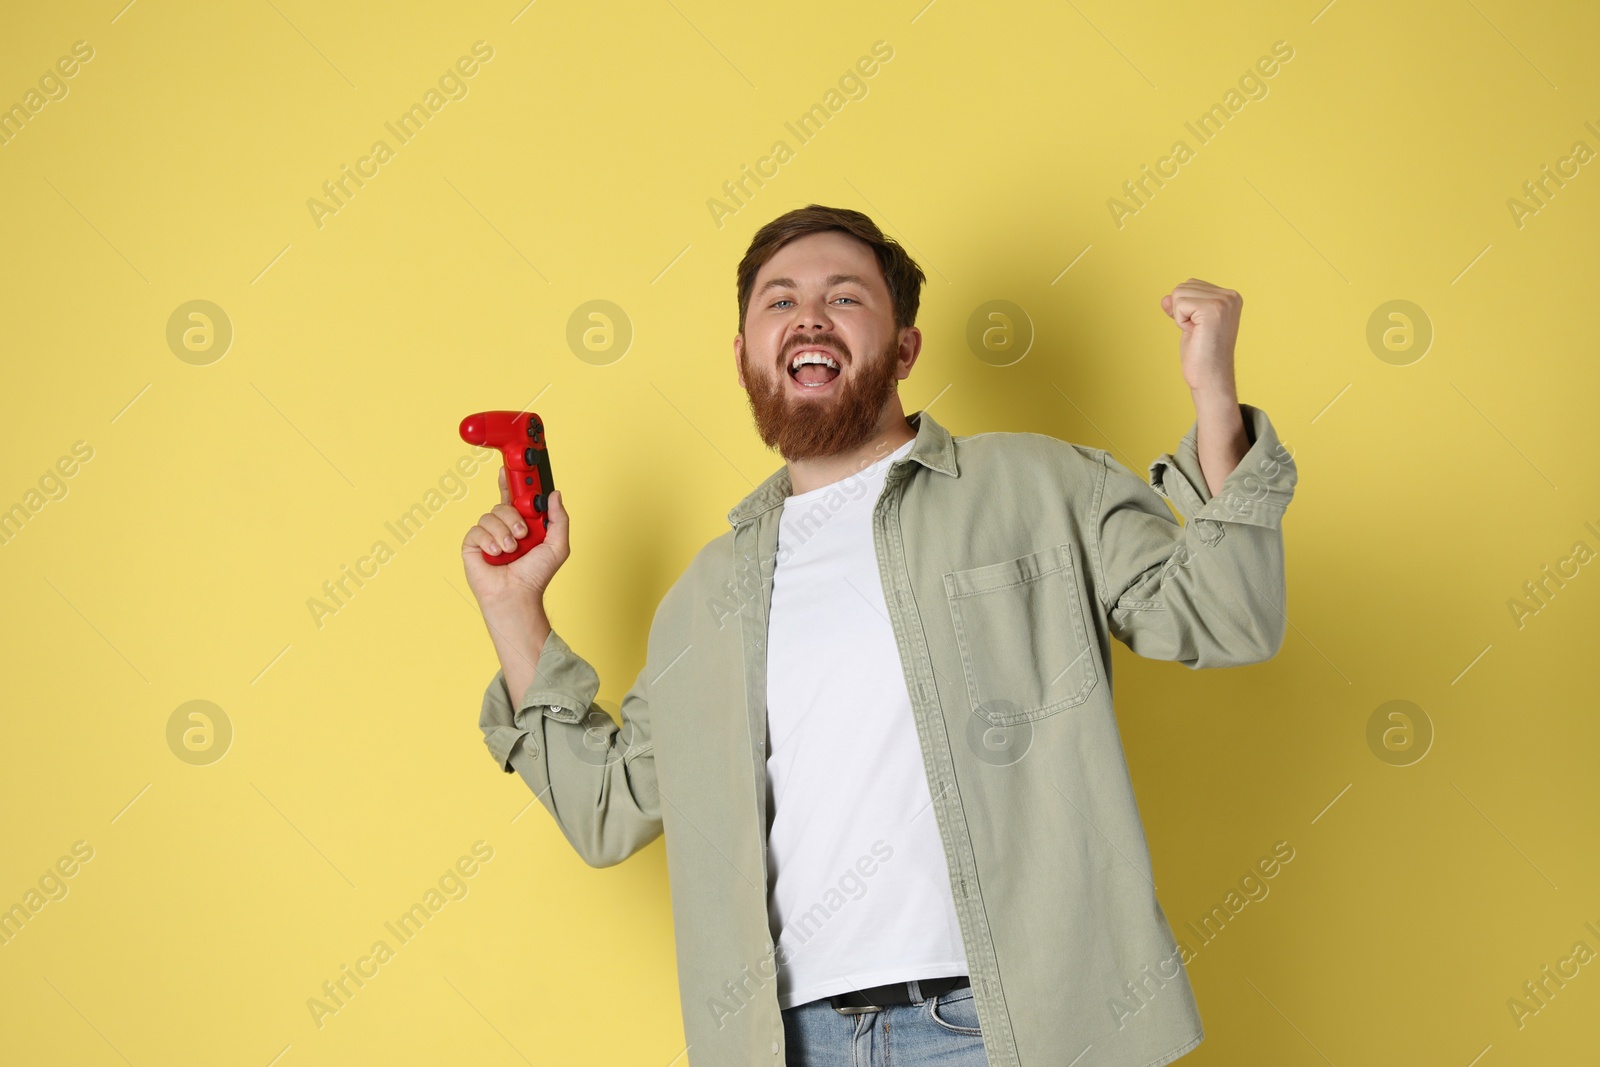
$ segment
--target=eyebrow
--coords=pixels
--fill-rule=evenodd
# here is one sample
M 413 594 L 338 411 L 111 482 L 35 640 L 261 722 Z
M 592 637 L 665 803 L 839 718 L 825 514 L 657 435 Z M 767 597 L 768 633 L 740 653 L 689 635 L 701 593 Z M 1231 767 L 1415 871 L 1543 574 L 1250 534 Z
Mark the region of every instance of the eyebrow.
M 863 277 L 851 274 L 833 274 L 828 277 L 825 284 L 826 289 L 842 283 L 853 283 L 869 289 L 871 284 Z M 759 297 L 771 289 L 779 287 L 798 289 L 796 282 L 792 279 L 784 277 L 769 280 L 755 295 Z

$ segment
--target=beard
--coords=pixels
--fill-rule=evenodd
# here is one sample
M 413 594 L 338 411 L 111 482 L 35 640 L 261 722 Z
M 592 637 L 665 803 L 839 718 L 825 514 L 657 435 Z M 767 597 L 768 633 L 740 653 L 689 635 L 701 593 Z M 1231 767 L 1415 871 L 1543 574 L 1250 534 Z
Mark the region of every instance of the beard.
M 810 399 L 797 395 L 784 380 L 788 375 L 786 366 L 755 373 L 746 362 L 747 393 L 759 436 L 766 445 L 777 450 L 786 460 L 805 460 L 854 450 L 875 437 L 885 407 L 896 388 L 895 360 L 899 342 L 892 338 L 883 351 L 862 359 L 848 358 L 841 361 L 840 377 L 830 388 L 831 396 Z M 807 338 L 788 347 L 788 351 L 811 345 L 825 346 L 850 358 L 848 347 L 834 334 Z

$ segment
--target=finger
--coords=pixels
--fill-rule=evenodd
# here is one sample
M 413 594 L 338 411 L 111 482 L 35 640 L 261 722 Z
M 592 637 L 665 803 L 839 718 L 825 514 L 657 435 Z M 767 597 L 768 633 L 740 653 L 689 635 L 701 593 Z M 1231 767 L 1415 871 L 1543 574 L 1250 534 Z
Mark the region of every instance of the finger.
M 510 550 L 516 548 L 516 539 L 511 533 L 508 525 L 498 513 L 498 505 L 496 511 L 483 515 L 479 521 L 479 526 L 483 528 L 501 549 Z
M 564 559 L 569 551 L 569 516 L 565 509 L 561 491 L 553 490 L 547 496 L 547 515 L 549 519 L 549 526 L 546 531 L 545 542 L 549 544 L 559 557 Z
M 487 555 L 498 555 L 502 551 L 495 537 L 480 525 L 474 525 L 467 533 L 464 539 L 462 548 L 464 555 L 470 554 L 471 550 L 476 549 Z
M 491 513 L 500 518 L 513 536 L 520 539 L 527 533 L 527 522 L 512 504 L 502 504 L 496 506 Z
M 501 493 L 501 504 L 509 504 L 511 501 L 511 494 L 509 489 L 508 474 L 506 467 L 502 464 L 499 473 L 499 485 Z

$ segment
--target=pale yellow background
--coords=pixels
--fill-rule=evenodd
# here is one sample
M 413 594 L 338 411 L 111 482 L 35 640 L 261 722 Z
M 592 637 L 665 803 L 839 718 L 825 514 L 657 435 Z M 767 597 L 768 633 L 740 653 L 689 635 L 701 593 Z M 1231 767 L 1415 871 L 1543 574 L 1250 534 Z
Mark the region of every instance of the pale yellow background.
M 608 711 L 635 677 L 654 605 L 735 503 L 780 462 L 756 437 L 731 365 L 735 267 L 757 226 L 811 201 L 864 209 L 924 265 L 924 351 L 901 395 L 957 433 L 1032 430 L 1107 449 L 1140 473 L 1193 419 L 1161 295 L 1193 275 L 1244 293 L 1239 395 L 1266 410 L 1297 459 L 1302 483 L 1287 517 L 1290 631 L 1276 659 L 1244 669 L 1197 673 L 1114 650 L 1119 714 L 1165 910 L 1180 935 L 1281 839 L 1297 856 L 1189 967 L 1208 1037 L 1184 1064 L 1540 1065 L 1592 1062 L 1600 1035 L 1600 962 L 1591 962 L 1520 1029 L 1505 1004 L 1600 925 L 1595 706 L 1600 566 L 1591 562 L 1519 630 L 1506 602 L 1597 528 L 1595 304 L 1600 162 L 1591 162 L 1519 229 L 1506 202 L 1580 140 L 1600 150 L 1595 8 L 1590 3 L 1014 4 L 750 5 L 720 2 L 386 4 L 109 2 L 8 6 L 0 31 L 0 104 L 16 101 L 79 39 L 96 54 L 0 153 L 4 375 L 0 401 L 0 507 L 11 507 L 80 439 L 95 455 L 0 551 L 4 662 L 0 907 L 17 903 L 81 839 L 95 854 L 0 952 L 0 1061 L 22 1064 L 683 1064 L 663 842 L 604 872 L 585 867 L 520 780 L 495 769 L 475 722 L 496 661 L 457 558 L 461 535 L 495 499 L 491 467 L 403 546 L 384 530 L 469 450 L 455 435 L 463 414 L 538 400 L 575 543 L 549 599 L 553 621 L 599 672 Z M 479 39 L 495 53 L 452 101 L 320 230 L 305 205 Z M 494 859 L 320 1029 L 306 1004 L 480 839 Z M 1372 710 L 1397 697 L 1422 706 L 1436 733 L 1427 757 L 1406 768 L 1380 762 L 1365 740 Z M 1036 334 L 1026 359 L 996 368 L 966 347 L 968 316 L 994 298 L 1025 308 Z M 1436 337 L 1422 360 L 1395 367 L 1366 346 L 1368 315 L 1393 298 L 1424 308 Z M 194 298 L 223 307 L 236 336 L 219 362 L 194 367 L 167 348 L 168 316 Z M 235 731 L 224 759 L 197 768 L 168 749 L 167 719 L 195 698 L 220 705 Z M 1295 55 L 1208 146 L 1183 129 L 1281 39 Z M 565 340 L 572 310 L 597 298 L 622 307 L 635 335 L 621 359 L 579 360 Z M 784 130 L 880 39 L 895 53 L 809 145 Z M 1121 229 L 1106 202 L 1182 136 L 1198 154 Z M 782 137 L 796 156 L 719 229 L 706 203 Z M 320 628 L 306 603 L 382 538 L 395 556 Z

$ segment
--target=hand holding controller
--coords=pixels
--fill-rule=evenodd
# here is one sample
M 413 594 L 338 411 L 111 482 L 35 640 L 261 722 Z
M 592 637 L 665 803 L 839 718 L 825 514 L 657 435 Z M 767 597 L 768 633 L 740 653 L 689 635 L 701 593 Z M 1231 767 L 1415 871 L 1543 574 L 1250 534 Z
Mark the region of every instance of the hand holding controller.
M 462 439 L 471 444 L 497 448 L 503 455 L 511 502 L 528 526 L 528 533 L 520 538 L 515 549 L 495 555 L 483 553 L 484 562 L 495 565 L 509 564 L 543 542 L 549 524 L 549 495 L 554 489 L 542 420 L 533 412 L 488 411 L 470 415 L 461 421 L 459 432 Z

